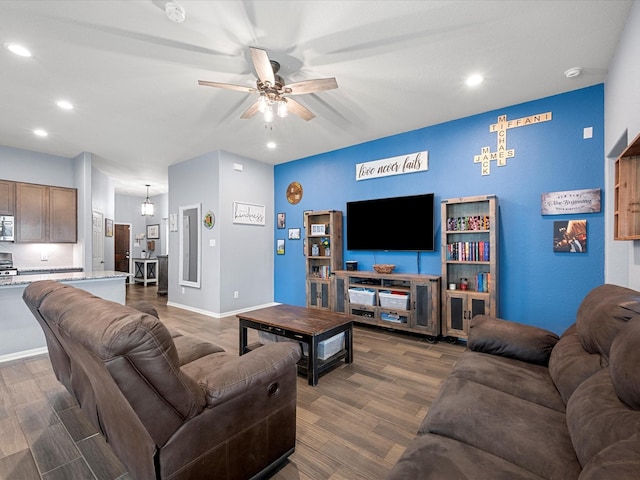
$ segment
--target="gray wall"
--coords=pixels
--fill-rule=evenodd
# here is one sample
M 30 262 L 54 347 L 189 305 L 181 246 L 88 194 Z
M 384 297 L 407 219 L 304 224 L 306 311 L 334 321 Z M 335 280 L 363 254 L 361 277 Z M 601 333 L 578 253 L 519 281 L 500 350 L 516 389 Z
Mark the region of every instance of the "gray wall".
M 109 219 L 114 220 L 114 188 L 112 179 L 96 168 L 92 168 L 91 192 L 92 202 L 92 210 L 101 213 L 103 217 L 103 232 L 105 231 L 104 220 Z M 107 237 L 103 235 L 104 265 L 104 270 L 114 270 L 114 237 Z
M 209 210 L 215 215 L 215 225 L 211 230 L 202 226 L 201 288 L 181 287 L 178 282 L 179 264 L 179 232 L 170 232 L 169 237 L 169 272 L 168 301 L 173 304 L 216 316 L 222 315 L 260 305 L 270 304 L 273 300 L 273 172 L 273 166 L 221 151 L 209 153 L 169 167 L 169 214 L 178 214 L 180 206 L 201 204 L 202 218 Z M 266 210 L 266 226 L 256 226 L 232 224 L 233 201 L 264 205 Z M 234 163 L 242 164 L 242 171 L 234 171 Z M 238 298 L 233 297 L 237 290 Z
M 640 116 L 637 109 L 640 104 L 640 90 L 637 85 L 640 74 L 640 64 L 638 60 L 640 53 L 640 2 L 634 2 L 623 33 L 621 37 L 605 83 L 605 152 L 614 158 L 605 159 L 605 230 L 605 282 L 621 285 L 640 290 L 640 241 L 613 241 L 613 208 L 614 160 L 619 152 L 616 144 L 628 145 L 640 132 Z
M 160 254 L 166 253 L 165 237 L 163 233 L 166 229 L 168 213 L 168 194 L 157 195 L 149 198 L 154 204 L 154 216 L 141 216 L 141 203 L 145 200 L 144 196 L 136 196 L 120 194 L 115 194 L 114 206 L 114 223 L 131 224 L 131 229 L 132 239 L 135 243 L 135 234 L 146 234 L 146 226 L 155 224 L 159 225 L 160 234 L 160 238 L 155 240 L 155 249 L 153 256 Z M 137 246 L 132 244 L 132 257 L 139 258 L 142 250 L 147 250 L 147 238 Z

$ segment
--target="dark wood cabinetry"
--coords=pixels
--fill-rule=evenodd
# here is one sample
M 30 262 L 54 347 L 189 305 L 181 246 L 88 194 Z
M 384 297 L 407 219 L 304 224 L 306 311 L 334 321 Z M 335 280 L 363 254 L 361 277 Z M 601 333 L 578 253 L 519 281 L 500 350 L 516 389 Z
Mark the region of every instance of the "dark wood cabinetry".
M 76 189 L 25 183 L 15 183 L 16 199 L 16 216 L 15 241 L 21 243 L 77 243 L 77 193 Z
M 15 215 L 15 182 L 10 181 L 0 180 L 0 215 Z
M 442 255 L 443 305 L 442 334 L 451 339 L 468 337 L 470 320 L 475 316 L 481 314 L 498 316 L 498 201 L 495 195 L 480 196 L 443 200 L 441 208 Z
M 307 307 L 330 310 L 334 309 L 333 304 L 334 298 L 332 276 L 333 272 L 342 268 L 342 211 L 324 210 L 326 211 L 314 211 L 305 213 L 305 242 Z
M 336 298 L 334 308 L 336 312 L 351 315 L 352 321 L 426 335 L 429 341 L 433 341 L 440 335 L 440 277 L 431 275 L 409 274 L 383 274 L 372 272 L 343 270 L 335 272 Z

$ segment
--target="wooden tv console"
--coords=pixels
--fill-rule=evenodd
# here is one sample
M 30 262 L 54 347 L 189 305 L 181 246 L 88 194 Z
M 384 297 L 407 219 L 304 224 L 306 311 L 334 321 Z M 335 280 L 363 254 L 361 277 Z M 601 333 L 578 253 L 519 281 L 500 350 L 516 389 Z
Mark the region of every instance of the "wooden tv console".
M 440 334 L 440 324 L 441 314 L 440 305 L 441 289 L 439 276 L 414 274 L 381 274 L 376 272 L 339 270 L 334 272 L 335 278 L 335 294 L 334 311 L 348 315 L 356 322 L 411 332 L 426 335 L 428 341 L 435 341 Z

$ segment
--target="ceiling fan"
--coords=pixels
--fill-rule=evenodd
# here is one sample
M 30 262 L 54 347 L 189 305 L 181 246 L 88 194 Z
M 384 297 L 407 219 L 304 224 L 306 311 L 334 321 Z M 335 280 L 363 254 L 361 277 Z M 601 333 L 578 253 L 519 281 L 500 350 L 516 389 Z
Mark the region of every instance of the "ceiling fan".
M 241 116 L 241 118 L 250 118 L 259 112 L 264 114 L 265 121 L 269 122 L 273 120 L 275 114 L 281 117 L 285 117 L 289 111 L 307 121 L 315 117 L 311 111 L 298 102 L 288 96 L 305 94 L 338 88 L 337 82 L 335 78 L 308 80 L 287 84 L 281 76 L 277 74 L 281 66 L 276 60 L 270 60 L 266 51 L 258 48 L 249 47 L 253 64 L 258 77 L 255 88 L 239 85 L 199 80 L 198 84 L 202 86 L 208 86 L 251 93 L 258 93 L 259 97 Z

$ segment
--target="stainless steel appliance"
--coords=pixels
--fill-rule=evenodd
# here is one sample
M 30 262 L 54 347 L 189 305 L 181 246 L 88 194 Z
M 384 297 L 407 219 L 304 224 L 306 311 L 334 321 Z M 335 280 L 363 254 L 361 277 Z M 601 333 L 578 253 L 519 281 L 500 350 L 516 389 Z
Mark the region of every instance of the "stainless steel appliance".
M 0 276 L 9 275 L 17 275 L 18 271 L 13 265 L 12 253 L 6 252 L 0 252 Z
M 14 216 L 0 216 L 0 241 L 14 241 L 14 227 L 15 223 L 14 220 Z

